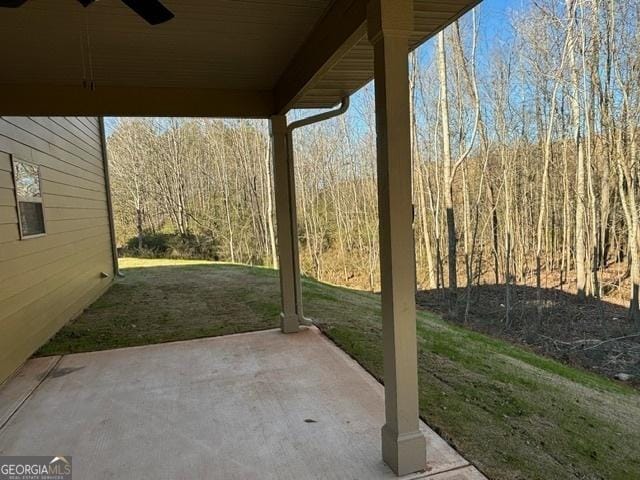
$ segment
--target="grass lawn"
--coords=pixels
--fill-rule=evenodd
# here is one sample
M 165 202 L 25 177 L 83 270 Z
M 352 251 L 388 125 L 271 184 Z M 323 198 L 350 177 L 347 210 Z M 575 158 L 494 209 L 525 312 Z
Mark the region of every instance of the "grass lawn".
M 424 420 L 492 479 L 640 479 L 640 395 L 637 391 L 599 376 L 574 369 L 507 343 L 448 324 L 436 316 L 420 312 L 418 316 L 420 394 L 420 408 Z M 95 350 L 218 335 L 277 327 L 279 311 L 279 286 L 277 274 L 274 270 L 205 262 L 125 259 L 120 263 L 126 278 L 120 280 L 79 318 L 61 330 L 37 355 L 46 355 Z M 324 332 L 378 378 L 382 378 L 381 333 L 379 297 L 373 294 L 331 286 L 303 279 L 305 314 L 313 319 Z

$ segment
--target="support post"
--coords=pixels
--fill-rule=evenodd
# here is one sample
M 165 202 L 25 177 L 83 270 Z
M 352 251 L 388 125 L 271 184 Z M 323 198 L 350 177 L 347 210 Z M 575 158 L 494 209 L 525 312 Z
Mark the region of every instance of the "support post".
M 294 167 L 291 134 L 287 129 L 286 115 L 277 115 L 270 118 L 273 154 L 274 189 L 276 212 L 279 267 L 282 311 L 281 316 L 281 329 L 283 333 L 293 333 L 298 331 L 303 320 L 297 232 L 297 222 Z
M 408 42 L 413 23 L 413 0 L 370 0 L 368 12 L 368 37 L 374 48 L 375 97 L 376 119 L 379 223 L 382 299 L 383 343 L 386 422 L 382 429 L 382 458 L 399 476 L 426 470 L 426 441 L 419 427 L 416 322 L 415 302 L 414 247 L 411 170 L 410 104 L 408 64 Z

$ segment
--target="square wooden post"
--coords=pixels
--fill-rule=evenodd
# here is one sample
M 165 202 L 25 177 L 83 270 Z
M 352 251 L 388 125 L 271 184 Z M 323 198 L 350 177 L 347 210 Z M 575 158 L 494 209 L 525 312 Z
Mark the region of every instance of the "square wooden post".
M 299 327 L 303 319 L 298 247 L 295 184 L 295 175 L 293 161 L 293 151 L 290 133 L 287 128 L 286 115 L 275 115 L 270 120 L 273 154 L 274 188 L 276 212 L 278 252 L 282 310 L 281 315 L 281 329 L 283 333 L 291 333 L 299 331 Z
M 370 0 L 368 14 L 368 36 L 374 48 L 375 91 L 379 217 L 382 299 L 383 341 L 386 422 L 382 430 L 382 452 L 384 461 L 399 475 L 426 470 L 426 442 L 419 425 L 415 291 L 414 237 L 413 228 L 411 168 L 410 103 L 408 61 L 408 41 L 413 23 L 413 0 Z

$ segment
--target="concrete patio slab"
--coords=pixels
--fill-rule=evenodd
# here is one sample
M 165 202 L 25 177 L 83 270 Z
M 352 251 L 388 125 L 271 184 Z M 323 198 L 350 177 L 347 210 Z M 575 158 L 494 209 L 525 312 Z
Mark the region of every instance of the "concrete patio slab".
M 20 374 L 1 388 L 0 402 L 19 406 L 0 431 L 0 455 L 73 455 L 74 478 L 237 479 L 323 479 L 385 479 L 397 478 L 380 459 L 380 428 L 384 421 L 383 387 L 354 361 L 313 327 L 294 335 L 284 335 L 275 330 L 190 341 L 30 360 Z M 426 425 L 421 425 L 427 437 L 428 471 L 405 479 L 474 480 L 485 478 Z

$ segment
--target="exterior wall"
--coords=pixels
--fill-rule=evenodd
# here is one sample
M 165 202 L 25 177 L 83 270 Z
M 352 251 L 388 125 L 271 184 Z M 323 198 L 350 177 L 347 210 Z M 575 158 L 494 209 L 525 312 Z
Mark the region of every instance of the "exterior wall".
M 99 120 L 95 118 L 75 117 L 0 117 L 0 382 L 5 379 L 66 323 L 77 315 L 108 288 L 114 276 L 106 184 Z M 20 240 L 11 162 L 12 154 L 15 159 L 39 165 L 46 232 L 44 236 Z M 101 272 L 108 273 L 108 278 L 102 277 Z

